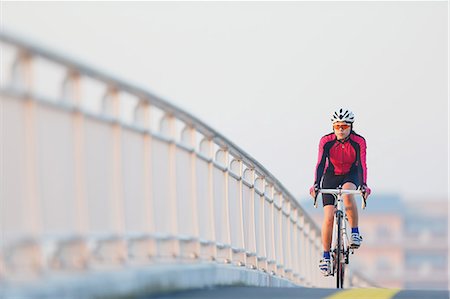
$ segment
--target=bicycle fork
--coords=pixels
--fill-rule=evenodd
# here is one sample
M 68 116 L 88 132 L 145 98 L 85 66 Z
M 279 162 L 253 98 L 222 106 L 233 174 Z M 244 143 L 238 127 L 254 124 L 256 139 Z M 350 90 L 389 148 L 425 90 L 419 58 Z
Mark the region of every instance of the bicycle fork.
M 337 228 L 337 224 L 338 218 L 342 217 L 343 213 L 341 209 L 340 211 L 338 207 L 337 208 L 335 212 L 333 225 L 332 238 L 331 251 L 332 249 L 332 264 L 331 262 L 332 268 L 331 274 L 333 277 L 335 273 L 337 268 L 338 268 L 336 264 L 337 260 L 337 241 L 339 237 L 342 232 L 343 226 L 341 228 L 341 232 L 338 232 Z M 343 221 L 341 221 L 341 224 L 343 224 Z M 342 257 L 340 260 L 342 261 Z

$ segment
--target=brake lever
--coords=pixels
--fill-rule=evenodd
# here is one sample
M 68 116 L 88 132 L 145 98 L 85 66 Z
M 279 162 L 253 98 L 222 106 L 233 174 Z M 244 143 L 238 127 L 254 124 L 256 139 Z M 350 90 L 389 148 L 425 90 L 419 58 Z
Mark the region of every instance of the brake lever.
M 365 209 L 367 205 L 366 199 L 365 194 L 366 196 L 366 192 L 364 188 L 360 188 L 362 187 L 360 186 L 359 185 L 358 190 L 361 191 L 362 201 L 362 209 Z
M 318 193 L 319 189 L 315 189 L 314 205 L 314 208 L 317 208 L 317 201 Z

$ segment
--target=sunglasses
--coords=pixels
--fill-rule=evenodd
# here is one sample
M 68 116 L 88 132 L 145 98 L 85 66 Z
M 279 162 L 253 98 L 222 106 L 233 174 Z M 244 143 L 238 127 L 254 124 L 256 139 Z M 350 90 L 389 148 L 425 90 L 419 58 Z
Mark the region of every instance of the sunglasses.
M 351 126 L 347 124 L 335 124 L 334 123 L 333 128 L 337 130 L 340 129 L 346 130 L 347 129 Z

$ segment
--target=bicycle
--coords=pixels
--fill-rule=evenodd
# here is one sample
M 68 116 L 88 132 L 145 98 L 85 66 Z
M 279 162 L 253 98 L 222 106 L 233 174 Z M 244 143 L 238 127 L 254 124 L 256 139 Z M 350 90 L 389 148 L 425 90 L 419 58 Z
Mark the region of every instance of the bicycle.
M 362 189 L 354 190 L 350 190 L 342 189 L 342 185 L 335 189 L 317 189 L 315 198 L 314 199 L 314 207 L 317 208 L 317 197 L 319 193 L 326 194 L 332 194 L 335 198 L 335 213 L 331 249 L 331 260 L 332 258 L 331 267 L 332 265 L 331 274 L 333 277 L 336 273 L 336 288 L 343 288 L 344 277 L 345 273 L 345 265 L 349 263 L 349 255 L 354 253 L 354 249 L 349 247 L 349 240 L 347 232 L 347 228 L 348 220 L 345 212 L 342 195 L 345 194 L 358 194 L 362 196 L 362 209 L 366 209 L 366 202 L 365 193 Z

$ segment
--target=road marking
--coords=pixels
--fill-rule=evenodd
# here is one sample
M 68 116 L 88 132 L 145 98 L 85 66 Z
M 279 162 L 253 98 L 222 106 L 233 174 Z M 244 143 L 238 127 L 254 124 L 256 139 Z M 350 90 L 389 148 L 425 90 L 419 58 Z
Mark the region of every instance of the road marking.
M 361 298 L 368 299 L 387 299 L 391 298 L 397 294 L 401 289 L 385 289 L 369 288 L 367 289 L 352 289 L 348 290 L 340 291 L 332 295 L 325 298 L 326 299 L 363 299 Z

